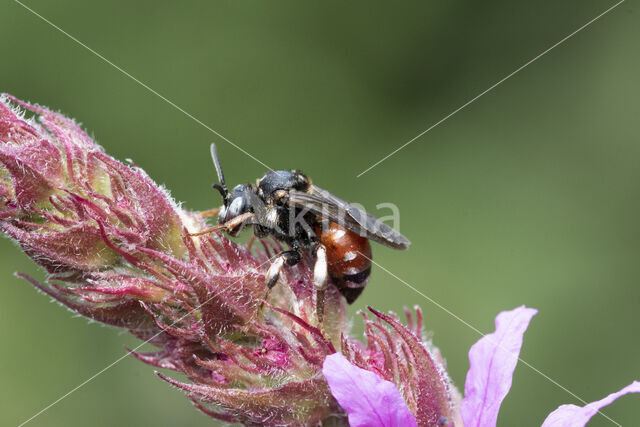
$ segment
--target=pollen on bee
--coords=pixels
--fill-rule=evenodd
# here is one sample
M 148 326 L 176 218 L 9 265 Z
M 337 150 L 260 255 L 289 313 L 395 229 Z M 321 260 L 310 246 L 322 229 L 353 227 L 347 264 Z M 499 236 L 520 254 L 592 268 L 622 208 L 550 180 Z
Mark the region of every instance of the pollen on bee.
M 351 261 L 356 258 L 357 254 L 356 253 L 352 251 L 347 251 L 349 252 L 346 252 L 343 258 L 343 262 L 347 262 Z
M 287 195 L 287 192 L 283 190 L 278 190 L 273 193 L 272 197 L 277 200 L 281 199 Z
M 337 240 L 345 236 L 346 232 L 344 229 L 336 229 L 333 234 L 333 238 Z

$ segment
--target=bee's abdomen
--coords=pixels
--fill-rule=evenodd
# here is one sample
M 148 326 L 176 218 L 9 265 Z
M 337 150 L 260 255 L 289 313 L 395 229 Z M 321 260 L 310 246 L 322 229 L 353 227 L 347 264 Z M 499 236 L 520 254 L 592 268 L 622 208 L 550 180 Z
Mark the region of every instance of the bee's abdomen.
M 318 223 L 315 230 L 320 241 L 326 248 L 329 275 L 349 304 L 355 301 L 366 285 L 371 271 L 371 247 L 368 239 L 360 236 L 335 223 L 331 222 L 327 229 L 323 230 Z

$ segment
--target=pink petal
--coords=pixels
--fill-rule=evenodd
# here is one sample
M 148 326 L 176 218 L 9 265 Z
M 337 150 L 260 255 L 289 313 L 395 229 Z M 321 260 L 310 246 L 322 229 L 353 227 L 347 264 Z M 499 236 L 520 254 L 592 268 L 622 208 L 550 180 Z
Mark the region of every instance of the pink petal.
M 473 345 L 469 352 L 470 368 L 466 378 L 465 387 L 465 396 L 460 407 L 460 411 L 465 427 L 480 427 L 495 426 L 502 401 L 506 396 L 512 384 L 512 378 L 519 356 L 524 334 L 532 317 L 536 314 L 537 310 L 522 306 L 512 310 L 499 313 L 495 320 L 496 332 L 486 335 Z
M 579 427 L 583 426 L 602 408 L 610 404 L 623 395 L 630 393 L 640 393 L 640 382 L 634 381 L 633 383 L 617 392 L 611 394 L 601 400 L 590 403 L 583 407 L 569 404 L 562 405 L 548 416 L 545 420 L 542 427 Z
M 395 426 L 417 426 L 414 416 L 409 410 L 402 396 L 394 384 L 381 378 L 374 373 L 360 368 L 352 364 L 339 352 L 326 357 L 323 366 L 323 373 L 329 385 L 331 392 L 338 402 L 347 412 L 351 427 L 378 426 L 390 427 Z

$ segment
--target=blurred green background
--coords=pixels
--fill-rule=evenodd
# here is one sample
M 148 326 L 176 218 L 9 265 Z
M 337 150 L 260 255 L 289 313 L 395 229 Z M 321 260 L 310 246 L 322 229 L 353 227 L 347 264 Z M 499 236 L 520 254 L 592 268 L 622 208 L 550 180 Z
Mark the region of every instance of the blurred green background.
M 540 309 L 525 337 L 522 358 L 584 399 L 594 401 L 640 377 L 640 203 L 638 191 L 640 176 L 640 26 L 637 1 L 628 1 L 358 179 L 356 175 L 614 4 L 609 1 L 440 1 L 388 3 L 356 2 L 257 2 L 59 1 L 29 0 L 24 3 L 271 167 L 304 169 L 318 185 L 374 211 L 376 203 L 395 202 L 401 210 L 401 231 L 414 242 L 407 253 L 374 246 L 376 261 L 480 330 L 490 332 L 497 312 L 523 304 Z M 229 183 L 253 181 L 265 168 L 59 32 L 15 2 L 5 1 L 0 7 L 0 90 L 52 107 L 80 120 L 113 157 L 133 159 L 189 209 L 207 209 L 220 203 L 209 184 L 216 179 L 207 148 L 216 141 Z M 136 341 L 116 330 L 85 322 L 36 293 L 29 284 L 12 276 L 14 270 L 44 277 L 10 241 L 0 240 L 0 425 L 18 425 L 121 356 Z M 31 426 L 205 426 L 213 423 L 191 407 L 186 398 L 153 375 L 153 369 L 128 357 L 32 421 Z M 420 303 L 457 386 L 463 389 L 469 347 L 478 339 L 476 333 L 376 267 L 371 280 L 352 312 L 369 304 L 388 311 Z M 579 402 L 521 363 L 499 418 L 500 426 L 538 425 L 558 404 Z M 627 397 L 604 411 L 621 425 L 639 425 L 639 397 Z M 591 425 L 613 425 L 600 416 Z M 360 335 L 363 326 L 356 320 L 354 330 Z

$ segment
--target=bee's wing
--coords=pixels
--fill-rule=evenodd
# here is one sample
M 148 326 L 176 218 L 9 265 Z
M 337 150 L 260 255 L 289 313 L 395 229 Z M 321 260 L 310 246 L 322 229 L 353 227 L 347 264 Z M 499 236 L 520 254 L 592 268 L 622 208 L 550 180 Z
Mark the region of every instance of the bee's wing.
M 402 235 L 366 212 L 335 196 L 329 192 L 312 184 L 306 192 L 290 190 L 289 195 L 289 203 L 297 207 L 308 210 L 318 215 L 337 223 L 361 236 L 392 248 L 404 250 L 408 248 L 410 241 Z

